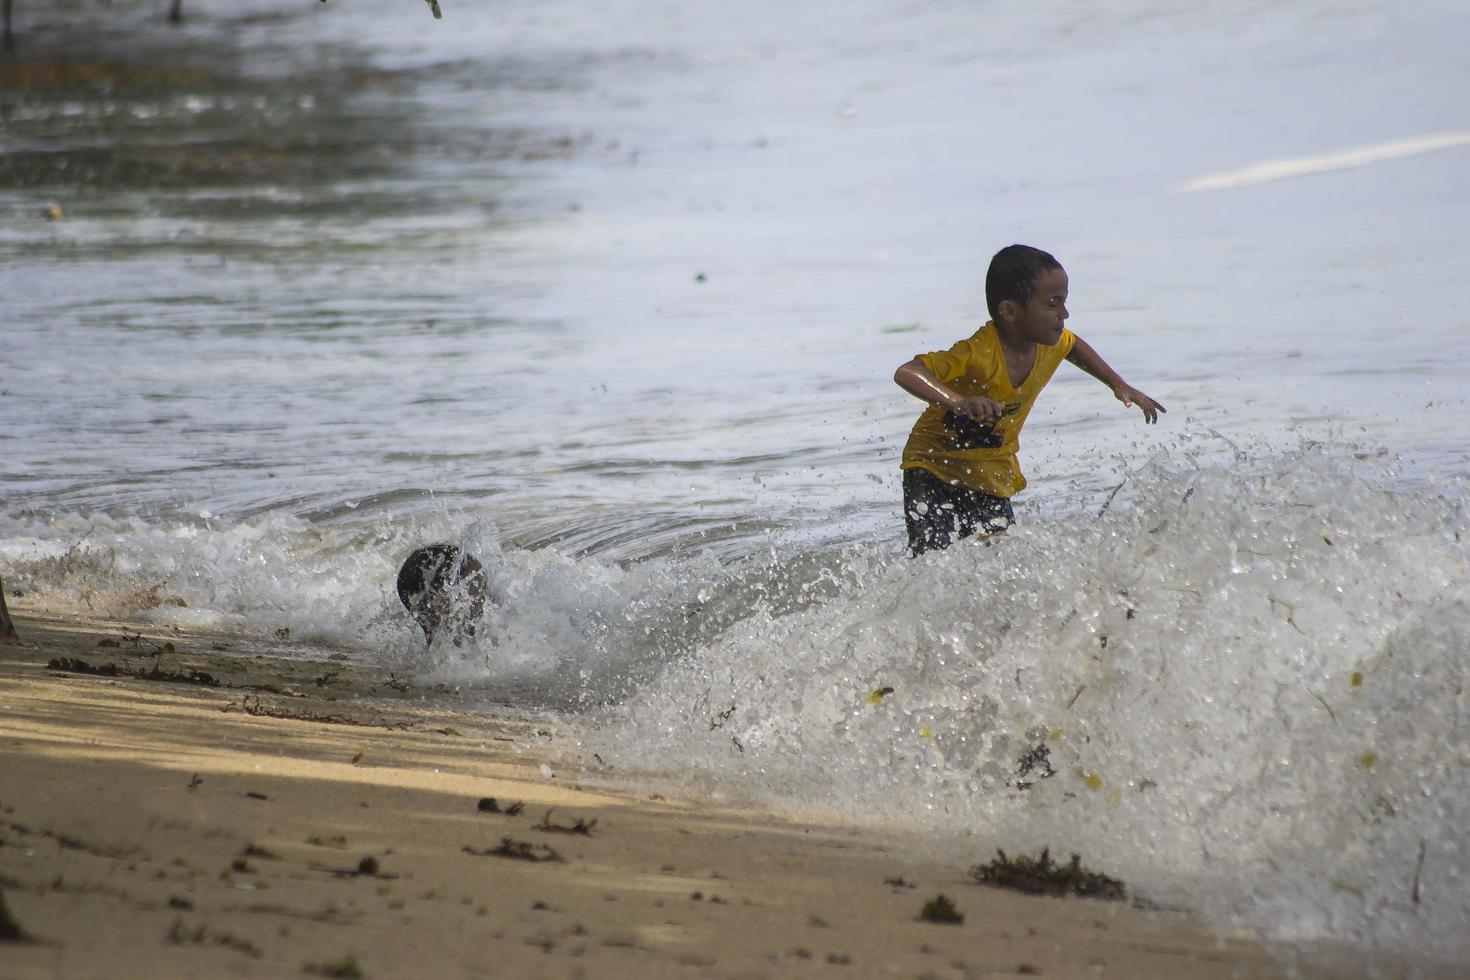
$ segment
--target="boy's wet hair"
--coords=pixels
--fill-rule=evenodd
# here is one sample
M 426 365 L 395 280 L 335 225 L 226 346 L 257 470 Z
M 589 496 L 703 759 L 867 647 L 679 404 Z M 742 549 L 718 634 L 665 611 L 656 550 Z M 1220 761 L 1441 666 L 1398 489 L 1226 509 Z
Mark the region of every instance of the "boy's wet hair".
M 1046 270 L 1062 268 L 1061 264 L 1049 253 L 1027 245 L 1013 244 L 999 251 L 992 259 L 986 275 L 985 289 L 987 308 L 992 319 L 997 318 L 998 307 L 1002 301 L 1009 299 L 1024 305 L 1034 295 L 1036 279 Z

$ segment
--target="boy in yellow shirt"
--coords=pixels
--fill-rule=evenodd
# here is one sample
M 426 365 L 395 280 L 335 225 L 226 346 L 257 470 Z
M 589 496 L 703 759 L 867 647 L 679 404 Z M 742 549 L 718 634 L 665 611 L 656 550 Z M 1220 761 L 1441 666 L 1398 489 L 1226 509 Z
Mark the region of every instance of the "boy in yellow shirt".
M 1060 263 L 1048 253 L 1025 245 L 1011 245 L 994 255 L 986 276 L 986 302 L 992 320 L 947 351 L 920 355 L 897 369 L 895 383 L 930 404 L 914 425 L 902 455 L 905 518 L 913 556 L 982 531 L 995 534 L 1015 521 L 1009 498 L 1027 485 L 1017 462 L 1018 436 L 1036 398 L 1064 358 L 1108 386 L 1125 406 L 1139 406 L 1147 423 L 1155 423 L 1164 406 L 1126 383 L 1090 346 L 1066 329 L 1068 280 Z

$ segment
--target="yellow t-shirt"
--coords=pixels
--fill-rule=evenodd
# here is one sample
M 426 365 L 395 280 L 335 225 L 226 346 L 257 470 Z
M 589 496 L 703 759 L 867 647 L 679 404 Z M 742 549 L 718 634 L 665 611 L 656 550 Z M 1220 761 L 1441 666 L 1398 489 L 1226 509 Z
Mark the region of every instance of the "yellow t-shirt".
M 983 396 L 1000 402 L 1007 408 L 1002 418 L 989 427 L 999 446 L 971 448 L 977 440 L 944 425 L 945 409 L 932 405 L 918 417 L 903 451 L 901 469 L 923 468 L 946 482 L 1000 497 L 1010 497 L 1027 485 L 1017 462 L 1018 435 L 1039 393 L 1071 351 L 1077 338 L 1065 328 L 1058 342 L 1051 346 L 1037 345 L 1035 361 L 1030 373 L 1018 388 L 1011 386 L 994 323 L 989 321 L 971 337 L 960 341 L 947 351 L 917 355 L 937 380 L 963 397 Z

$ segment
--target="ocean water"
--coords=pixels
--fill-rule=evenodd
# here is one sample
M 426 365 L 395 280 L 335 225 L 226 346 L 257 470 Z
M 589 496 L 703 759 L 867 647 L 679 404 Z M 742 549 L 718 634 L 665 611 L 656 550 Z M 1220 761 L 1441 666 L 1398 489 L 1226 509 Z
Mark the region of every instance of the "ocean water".
M 1075 850 L 1149 896 L 1282 940 L 1345 943 L 1389 976 L 1411 952 L 1425 975 L 1470 955 L 1470 742 L 1467 738 L 1470 313 L 1462 288 L 1470 194 L 1465 7 L 1427 0 L 1392 9 L 1353 0 L 997 3 L 445 3 L 443 22 L 408 0 L 309 5 L 253 0 L 167 27 L 151 4 L 62 3 L 19 14 L 19 49 L 0 63 L 0 571 L 9 589 L 118 616 L 270 634 L 287 627 L 302 657 L 335 652 L 457 686 L 467 702 L 575 716 L 580 737 L 562 748 L 587 777 L 657 784 L 927 831 L 973 850 Z M 910 561 L 903 554 L 897 457 L 919 405 L 889 380 L 913 353 L 946 347 L 982 322 L 984 264 L 1011 240 L 1049 248 L 1070 271 L 1072 328 L 1170 411 L 1154 428 L 1069 367 L 1052 382 L 1023 434 L 1020 526 L 1004 539 Z M 399 561 L 428 541 L 460 542 L 487 566 L 494 603 L 474 643 L 427 648 L 390 591 Z

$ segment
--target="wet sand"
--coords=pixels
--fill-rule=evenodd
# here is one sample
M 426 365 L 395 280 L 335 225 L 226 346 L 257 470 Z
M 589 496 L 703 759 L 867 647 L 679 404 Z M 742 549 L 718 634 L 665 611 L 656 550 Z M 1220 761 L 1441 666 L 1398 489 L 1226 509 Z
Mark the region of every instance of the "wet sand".
M 7 977 L 310 976 L 417 977 L 800 976 L 1225 978 L 1289 976 L 1279 957 L 1247 937 L 1216 935 L 1184 914 L 1087 899 L 1029 897 L 974 885 L 966 871 L 982 854 L 949 864 L 906 857 L 923 850 L 901 837 L 626 789 L 586 787 L 554 757 L 544 721 L 421 707 L 383 671 L 281 658 L 280 645 L 44 612 L 19 599 L 11 608 L 25 646 L 0 646 L 0 897 L 29 942 L 0 942 L 0 975 Z M 53 657 L 215 678 L 219 686 L 79 674 L 47 668 Z M 919 921 L 921 907 L 942 892 L 964 913 L 959 925 Z M 1295 963 L 1295 977 L 1351 975 Z

